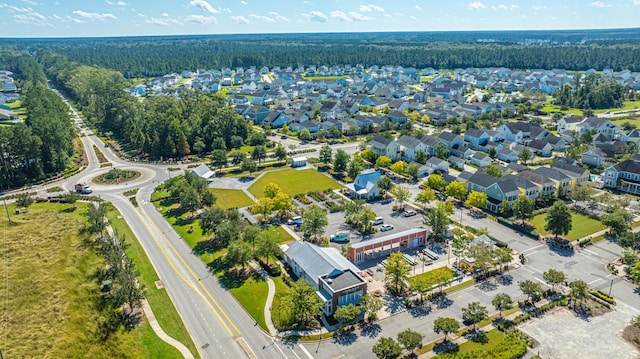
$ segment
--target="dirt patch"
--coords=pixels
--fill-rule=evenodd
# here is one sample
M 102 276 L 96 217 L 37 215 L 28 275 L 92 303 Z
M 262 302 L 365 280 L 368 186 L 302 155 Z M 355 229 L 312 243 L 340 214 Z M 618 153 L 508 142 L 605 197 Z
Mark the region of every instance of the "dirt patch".
M 623 331 L 622 336 L 627 342 L 633 345 L 637 348 L 640 349 L 640 328 L 630 325 L 626 327 L 625 327 Z

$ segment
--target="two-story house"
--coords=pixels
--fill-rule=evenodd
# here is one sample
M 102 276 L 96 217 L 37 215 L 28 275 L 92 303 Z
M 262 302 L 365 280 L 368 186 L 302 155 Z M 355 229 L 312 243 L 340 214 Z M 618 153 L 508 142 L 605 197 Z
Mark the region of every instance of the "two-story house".
M 393 161 L 397 161 L 399 158 L 401 153 L 400 149 L 400 145 L 396 142 L 385 137 L 377 135 L 369 143 L 369 147 L 379 156 L 385 156 L 389 157 Z

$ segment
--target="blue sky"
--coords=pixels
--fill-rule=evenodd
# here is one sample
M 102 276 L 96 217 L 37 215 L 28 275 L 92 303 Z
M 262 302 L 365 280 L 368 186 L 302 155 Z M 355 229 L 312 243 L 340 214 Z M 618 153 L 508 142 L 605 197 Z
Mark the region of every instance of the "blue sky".
M 640 0 L 582 0 L 560 1 L 539 0 L 523 1 L 511 0 L 439 1 L 371 0 L 363 2 L 340 0 L 90 0 L 0 0 L 0 37 L 63 37 L 194 34 L 325 32 L 484 30 L 574 29 L 640 27 Z

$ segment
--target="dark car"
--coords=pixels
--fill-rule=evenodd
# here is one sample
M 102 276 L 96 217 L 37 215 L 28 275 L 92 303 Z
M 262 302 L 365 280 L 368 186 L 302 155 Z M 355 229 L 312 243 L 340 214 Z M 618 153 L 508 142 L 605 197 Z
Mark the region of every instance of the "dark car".
M 435 195 L 437 198 L 438 199 L 442 201 L 446 201 L 447 197 L 441 193 L 436 193 Z

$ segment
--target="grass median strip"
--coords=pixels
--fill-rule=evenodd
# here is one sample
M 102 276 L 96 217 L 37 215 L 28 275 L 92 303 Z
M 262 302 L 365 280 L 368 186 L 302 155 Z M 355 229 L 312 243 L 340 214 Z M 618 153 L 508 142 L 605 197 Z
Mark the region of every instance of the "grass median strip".
M 136 238 L 125 220 L 121 218 L 120 214 L 113 206 L 109 205 L 109 210 L 107 216 L 114 230 L 120 235 L 124 235 L 127 243 L 129 246 L 126 251 L 133 258 L 140 273 L 139 279 L 147 287 L 146 297 L 160 325 L 167 334 L 182 343 L 190 350 L 194 357 L 198 358 L 198 352 L 184 324 L 165 289 L 157 289 L 156 284 L 159 278 L 145 252 L 142 246 Z M 179 352 L 171 347 L 176 355 L 170 357 L 180 357 Z M 152 357 L 166 357 L 160 354 Z M 167 345 L 156 337 L 162 344 Z

